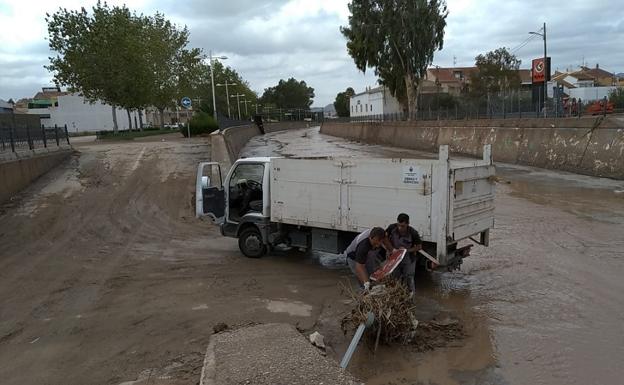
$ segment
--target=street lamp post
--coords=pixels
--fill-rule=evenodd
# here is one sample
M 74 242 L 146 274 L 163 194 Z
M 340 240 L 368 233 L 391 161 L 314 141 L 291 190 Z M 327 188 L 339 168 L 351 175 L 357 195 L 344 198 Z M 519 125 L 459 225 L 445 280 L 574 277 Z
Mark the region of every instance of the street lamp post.
M 229 95 L 228 86 L 235 86 L 238 84 L 234 83 L 228 83 L 227 79 L 224 84 L 218 84 L 215 86 L 220 87 L 225 86 L 226 92 L 228 115 L 229 118 L 231 118 L 230 105 L 229 99 Z
M 546 26 L 546 22 L 543 25 L 543 33 L 535 32 L 529 32 L 529 34 L 537 35 L 543 37 L 544 49 L 543 66 L 544 64 L 544 97 L 543 101 L 544 105 L 543 109 L 544 111 L 544 117 L 548 116 L 546 110 L 547 90 L 547 73 L 548 69 L 547 62 L 547 53 Z
M 248 114 L 248 110 L 247 105 L 249 103 L 251 103 L 251 101 L 245 100 L 244 100 L 241 102 L 245 104 L 245 115 L 247 118 Z
M 243 94 L 237 94 L 235 95 L 231 95 L 232 98 L 236 97 L 237 101 L 238 117 L 239 120 L 242 120 L 241 117 L 240 103 L 240 99 L 238 99 L 242 96 L 246 96 Z
M 213 108 L 213 116 L 216 122 L 218 121 L 216 107 L 215 91 L 214 74 L 214 69 L 213 71 L 214 64 L 214 60 L 219 59 L 224 60 L 228 58 L 226 56 L 222 56 L 214 57 L 213 59 L 212 52 L 210 49 L 209 54 L 210 65 L 211 85 L 212 90 Z

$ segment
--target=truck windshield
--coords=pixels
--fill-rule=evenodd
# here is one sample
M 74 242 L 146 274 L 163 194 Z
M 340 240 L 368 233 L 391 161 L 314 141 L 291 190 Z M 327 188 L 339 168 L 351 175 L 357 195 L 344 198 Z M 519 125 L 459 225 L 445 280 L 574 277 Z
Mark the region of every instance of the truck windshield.
M 241 164 L 236 167 L 231 177 L 228 188 L 229 192 L 228 204 L 229 210 L 228 220 L 238 222 L 246 214 L 250 212 L 262 212 L 263 192 L 263 186 L 264 164 Z

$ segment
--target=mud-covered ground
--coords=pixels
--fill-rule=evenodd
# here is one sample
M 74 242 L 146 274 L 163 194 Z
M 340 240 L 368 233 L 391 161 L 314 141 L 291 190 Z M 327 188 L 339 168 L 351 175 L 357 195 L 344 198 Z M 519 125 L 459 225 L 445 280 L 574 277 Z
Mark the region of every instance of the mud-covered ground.
M 497 188 L 495 229 L 491 233 L 490 248 L 476 247 L 459 272 L 419 275 L 420 308 L 424 318 L 436 313 L 459 319 L 467 336 L 425 353 L 408 348 L 385 347 L 375 355 L 365 349 L 360 350 L 351 369 L 370 384 L 580 384 L 621 384 L 624 370 L 621 364 L 624 353 L 624 241 L 624 182 L 519 166 L 500 164 L 496 168 L 501 181 Z M 409 150 L 362 144 L 320 134 L 317 128 L 305 130 L 276 133 L 254 139 L 245 150 L 245 155 L 320 156 L 429 157 L 434 155 Z M 339 334 L 331 334 L 336 326 L 333 322 L 339 311 L 326 310 L 322 325 L 340 354 L 346 344 Z
M 217 227 L 194 218 L 193 198 L 197 162 L 208 159 L 210 149 L 203 139 L 186 140 L 172 135 L 140 141 L 113 143 L 80 142 L 74 145 L 78 153 L 67 163 L 43 177 L 0 210 L 0 384 L 5 385 L 47 384 L 51 385 L 122 384 L 196 384 L 199 380 L 205 350 L 214 325 L 222 321 L 230 326 L 253 323 L 285 322 L 311 329 L 328 298 L 340 298 L 337 283 L 344 274 L 339 270 L 329 270 L 301 255 L 277 255 L 258 260 L 247 259 L 240 254 L 235 240 L 222 238 Z
M 210 147 L 201 139 L 187 140 L 173 135 L 121 143 L 84 141 L 74 144 L 79 153 L 0 209 L 0 384 L 197 384 L 204 352 L 214 324 L 243 325 L 251 323 L 288 322 L 306 331 L 321 330 L 330 346 L 328 355 L 339 358 L 348 341 L 340 332 L 339 319 L 348 307 L 338 285 L 351 279 L 341 260 L 330 255 L 275 254 L 255 261 L 240 255 L 235 240 L 222 238 L 214 225 L 194 218 L 193 197 L 197 161 L 209 159 Z M 465 338 L 449 338 L 432 334 L 435 350 L 383 347 L 374 355 L 365 348 L 360 349 L 349 370 L 370 384 L 619 384 L 624 373 L 620 363 L 624 353 L 624 290 L 622 252 L 624 238 L 624 183 L 527 168 L 501 165 L 497 203 L 497 223 L 488 249 L 476 247 L 460 272 L 418 276 L 420 319 L 459 319 Z M 318 128 L 270 134 L 252 141 L 245 154 L 396 156 L 431 156 L 410 151 L 354 143 L 318 134 Z

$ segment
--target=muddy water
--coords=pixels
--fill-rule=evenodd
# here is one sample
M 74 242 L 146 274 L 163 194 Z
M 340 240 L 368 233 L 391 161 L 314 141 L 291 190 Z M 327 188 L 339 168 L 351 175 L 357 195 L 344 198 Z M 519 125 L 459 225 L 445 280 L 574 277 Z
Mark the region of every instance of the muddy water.
M 624 279 L 624 182 L 503 164 L 496 166 L 502 181 L 497 190 L 496 226 L 491 235 L 490 248 L 476 247 L 459 272 L 419 276 L 418 285 L 423 309 L 439 308 L 441 312 L 449 312 L 463 321 L 467 335 L 465 339 L 431 352 L 421 353 L 399 348 L 382 348 L 375 355 L 361 348 L 349 369 L 371 384 L 621 384 L 624 377 Z M 366 145 L 319 134 L 317 128 L 270 134 L 253 140 L 244 151 L 245 156 L 324 156 L 431 157 L 436 155 L 389 147 Z M 342 260 L 319 254 L 317 260 L 328 267 L 341 268 Z M 345 344 L 334 335 L 336 356 L 340 356 Z

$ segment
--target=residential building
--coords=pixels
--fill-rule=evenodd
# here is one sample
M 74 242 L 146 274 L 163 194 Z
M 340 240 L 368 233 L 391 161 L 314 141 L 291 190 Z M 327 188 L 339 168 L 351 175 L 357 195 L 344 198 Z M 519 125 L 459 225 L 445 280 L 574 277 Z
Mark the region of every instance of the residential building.
M 453 67 L 449 68 L 437 67 L 428 68 L 426 77 L 421 85 L 421 94 L 446 93 L 456 96 L 469 91 L 472 76 L 478 75 L 478 68 L 475 66 L 471 67 Z M 530 90 L 532 86 L 532 78 L 530 69 L 519 69 L 518 71 L 521 81 L 521 89 Z
M 353 95 L 350 99 L 350 116 L 352 117 L 390 114 L 402 112 L 401 106 L 399 102 L 385 86 L 380 86 L 375 88 L 367 88 L 364 92 Z
M 601 69 L 597 63 L 596 68 L 590 68 L 583 66 L 578 70 L 563 72 L 556 71 L 550 83 L 549 81 L 548 93 L 549 97 L 553 97 L 553 88 L 556 86 L 562 87 L 566 97 L 580 99 L 584 101 L 593 101 L 602 99 L 610 94 L 616 88 L 621 87 L 617 75 Z
M 450 68 L 436 67 L 428 68 L 425 80 L 428 80 L 431 84 L 423 84 L 421 88 L 421 93 L 447 93 L 458 97 L 462 92 L 467 91 L 471 76 L 479 71 L 477 67 L 454 67 Z
M 10 102 L 12 101 L 5 101 L 1 99 L 0 100 L 0 113 L 13 113 L 13 103 Z

